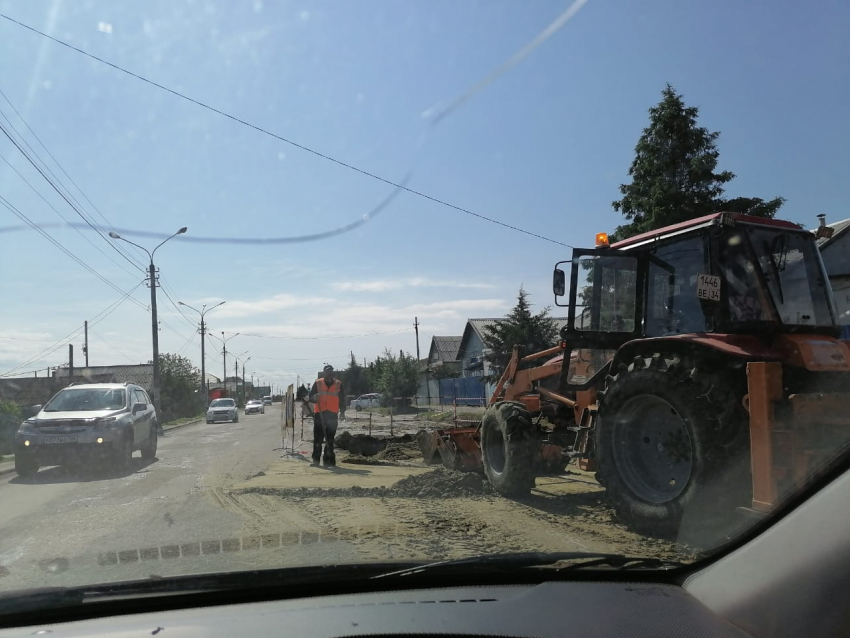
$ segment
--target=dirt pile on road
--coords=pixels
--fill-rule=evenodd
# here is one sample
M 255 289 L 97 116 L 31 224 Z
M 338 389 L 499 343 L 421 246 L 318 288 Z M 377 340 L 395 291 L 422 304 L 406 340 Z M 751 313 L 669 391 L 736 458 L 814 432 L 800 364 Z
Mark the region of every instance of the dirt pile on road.
M 397 437 L 375 437 L 364 434 L 353 435 L 348 432 L 344 432 L 336 437 L 335 444 L 338 449 L 345 450 L 354 456 L 363 457 L 377 457 L 384 460 L 406 460 L 420 456 L 414 435 L 408 434 Z
M 309 488 L 305 487 L 295 488 L 251 487 L 241 490 L 244 493 L 255 493 L 280 496 L 284 498 L 291 497 L 351 497 L 435 499 L 462 498 L 477 498 L 495 495 L 493 488 L 479 474 L 454 471 L 439 467 L 432 471 L 417 475 L 412 475 L 400 480 L 389 487 L 362 487 L 356 486 L 341 488 Z M 363 457 L 364 465 L 387 463 L 367 457 Z
M 441 467 L 424 474 L 410 476 L 397 482 L 390 489 L 394 496 L 413 498 L 448 498 L 481 496 L 495 494 L 493 487 L 478 474 L 474 473 L 453 471 Z

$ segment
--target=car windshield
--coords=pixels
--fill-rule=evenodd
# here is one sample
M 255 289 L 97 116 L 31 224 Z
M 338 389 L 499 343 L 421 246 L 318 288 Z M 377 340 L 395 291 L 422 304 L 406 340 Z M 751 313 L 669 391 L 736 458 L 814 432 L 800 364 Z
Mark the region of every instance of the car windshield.
M 124 409 L 126 405 L 126 391 L 122 389 L 101 388 L 95 389 L 84 388 L 86 389 L 68 389 L 60 391 L 44 408 L 45 412 L 70 412 L 116 410 Z
M 809 492 L 850 450 L 850 231 L 849 2 L 606 2 L 599 0 L 250 0 L 48 1 L 0 0 L 0 546 L 0 593 L 242 571 L 262 577 L 266 570 L 395 561 L 434 561 L 525 553 L 592 552 L 690 563 L 722 555 Z

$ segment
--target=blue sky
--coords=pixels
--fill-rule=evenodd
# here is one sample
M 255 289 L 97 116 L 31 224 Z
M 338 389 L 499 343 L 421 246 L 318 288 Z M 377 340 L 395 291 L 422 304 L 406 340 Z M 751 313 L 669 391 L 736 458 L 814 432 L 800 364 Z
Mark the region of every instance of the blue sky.
M 571 2 L 432 1 L 284 2 L 96 2 L 0 0 L 2 13 L 287 138 L 394 181 L 413 171 L 409 186 L 489 217 L 577 246 L 590 244 L 596 231 L 613 229 L 621 220 L 610 206 L 626 176 L 635 143 L 667 81 L 701 110 L 701 124 L 720 132 L 721 167 L 737 173 L 728 195 L 788 198 L 781 216 L 811 226 L 821 211 L 832 221 L 848 217 L 850 150 L 850 4 L 841 0 L 813 3 L 590 0 L 565 27 L 519 64 L 432 129 L 423 113 L 453 100 L 524 46 L 569 6 Z M 194 306 L 227 300 L 207 317 L 211 330 L 281 337 L 330 337 L 396 331 L 371 337 L 316 339 L 236 337 L 228 349 L 252 357 L 246 370 L 282 384 L 316 371 L 325 360 L 343 366 L 350 351 L 370 360 L 386 347 L 415 351 L 412 318 L 419 316 L 423 352 L 432 334 L 460 334 L 468 317 L 500 316 L 511 306 L 522 283 L 538 307 L 549 304 L 552 265 L 569 257 L 568 249 L 491 224 L 404 192 L 373 220 L 353 232 L 317 242 L 265 246 L 213 245 L 174 240 L 156 254 L 171 296 Z M 194 236 L 265 237 L 315 233 L 356 220 L 388 196 L 392 188 L 204 110 L 0 19 L 0 87 L 78 185 L 115 227 L 171 232 L 185 225 Z M 74 331 L 120 296 L 33 231 L 1 233 L 0 374 L 19 365 Z M 145 309 L 127 301 L 95 326 L 91 337 L 91 364 L 147 361 L 150 356 L 150 319 Z M 138 283 L 142 275 L 93 234 L 69 229 L 49 227 L 50 234 L 124 292 Z M 181 352 L 200 365 L 199 342 L 187 320 L 160 293 L 161 351 Z M 59 223 L 61 219 L 1 160 L 0 194 L 36 222 Z M 3 137 L 0 153 L 66 217 L 76 216 Z M 67 346 L 24 367 L 25 371 L 66 362 Z M 206 366 L 220 375 L 221 358 L 212 339 Z M 0 227 L 20 224 L 12 214 L 0 208 Z M 23 133 L 24 127 L 0 97 L 0 108 Z M 149 293 L 142 285 L 133 295 L 146 307 Z

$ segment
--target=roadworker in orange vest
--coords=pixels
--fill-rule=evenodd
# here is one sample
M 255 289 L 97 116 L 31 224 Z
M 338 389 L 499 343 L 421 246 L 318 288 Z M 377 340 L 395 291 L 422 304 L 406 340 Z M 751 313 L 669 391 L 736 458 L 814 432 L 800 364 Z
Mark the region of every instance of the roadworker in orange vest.
M 314 465 L 318 465 L 321 458 L 325 467 L 335 467 L 334 440 L 338 425 L 339 417 L 345 418 L 345 396 L 342 383 L 333 376 L 334 368 L 330 365 L 324 365 L 323 374 L 313 385 L 310 391 L 310 401 L 315 404 L 314 413 L 314 424 L 312 460 Z M 322 446 L 324 442 L 324 456 L 322 452 Z

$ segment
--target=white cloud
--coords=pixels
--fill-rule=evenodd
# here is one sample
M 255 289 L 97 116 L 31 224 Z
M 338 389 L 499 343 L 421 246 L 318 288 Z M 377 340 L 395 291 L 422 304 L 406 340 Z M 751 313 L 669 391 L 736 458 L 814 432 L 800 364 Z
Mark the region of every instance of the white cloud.
M 220 318 L 233 318 L 280 311 L 296 308 L 313 306 L 319 308 L 324 308 L 337 302 L 331 298 L 302 296 L 283 293 L 269 298 L 252 301 L 229 301 L 216 310 L 216 316 Z
M 97 26 L 98 31 L 108 34 L 113 34 L 113 28 L 112 24 L 106 22 L 100 21 Z
M 330 285 L 335 289 L 341 291 L 350 291 L 381 292 L 406 288 L 437 287 L 468 289 L 490 289 L 494 287 L 490 284 L 435 280 L 418 277 L 419 278 L 386 279 L 363 281 L 334 282 Z

